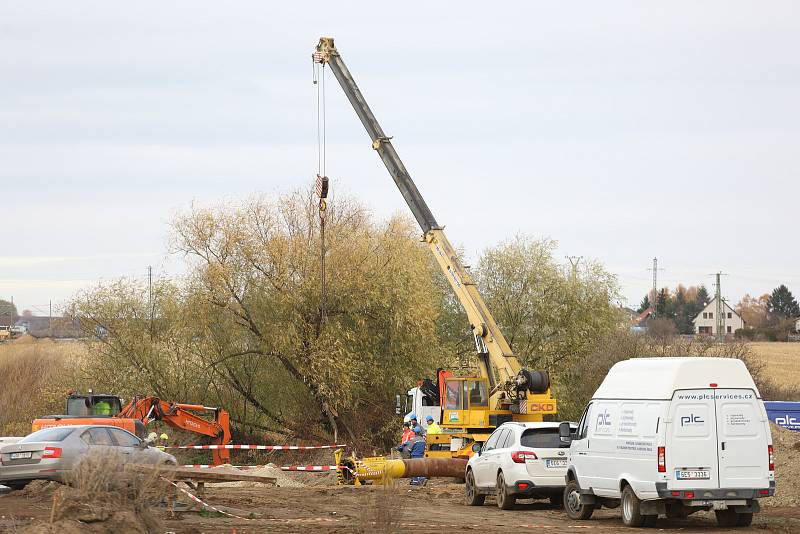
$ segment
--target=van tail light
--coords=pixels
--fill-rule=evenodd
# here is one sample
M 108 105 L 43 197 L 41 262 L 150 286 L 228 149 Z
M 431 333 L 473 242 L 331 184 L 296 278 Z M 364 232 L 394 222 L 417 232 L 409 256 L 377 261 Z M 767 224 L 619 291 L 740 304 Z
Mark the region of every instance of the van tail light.
M 514 463 L 524 463 L 529 460 L 536 460 L 538 459 L 537 455 L 533 452 L 529 451 L 515 451 L 511 453 L 511 457 Z
M 56 458 L 60 458 L 62 454 L 62 449 L 57 447 L 45 447 L 42 454 L 42 458 L 48 458 L 52 459 Z
M 684 492 L 684 497 L 688 499 L 692 499 L 695 497 L 695 493 L 692 491 L 688 491 Z
M 775 470 L 774 457 L 774 452 L 773 445 L 768 445 L 768 453 L 769 471 L 773 471 Z
M 665 447 L 661 446 L 657 448 L 658 462 L 658 473 L 665 473 L 666 471 L 665 451 Z

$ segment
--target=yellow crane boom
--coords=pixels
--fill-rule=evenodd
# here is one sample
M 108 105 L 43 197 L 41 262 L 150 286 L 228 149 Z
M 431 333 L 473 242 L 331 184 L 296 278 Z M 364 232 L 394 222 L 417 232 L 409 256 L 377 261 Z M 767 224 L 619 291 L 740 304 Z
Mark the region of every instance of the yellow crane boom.
M 489 413 L 510 413 L 519 416 L 513 418 L 524 420 L 541 420 L 541 414 L 556 413 L 556 402 L 550 395 L 548 374 L 544 371 L 535 371 L 524 368 L 514 354 L 487 307 L 467 269 L 460 262 L 454 249 L 423 198 L 398 155 L 389 137 L 383 131 L 335 46 L 333 38 L 322 37 L 313 55 L 314 61 L 330 68 L 369 135 L 374 149 L 380 156 L 422 230 L 424 242 L 428 245 L 442 271 L 467 314 L 478 352 L 478 377 L 488 381 L 488 402 L 486 408 Z M 446 425 L 452 421 L 452 426 L 493 427 L 498 420 L 490 421 L 489 417 L 466 424 L 454 414 L 442 422 Z M 469 395 L 465 384 L 464 394 Z M 461 411 L 469 411 L 465 405 Z

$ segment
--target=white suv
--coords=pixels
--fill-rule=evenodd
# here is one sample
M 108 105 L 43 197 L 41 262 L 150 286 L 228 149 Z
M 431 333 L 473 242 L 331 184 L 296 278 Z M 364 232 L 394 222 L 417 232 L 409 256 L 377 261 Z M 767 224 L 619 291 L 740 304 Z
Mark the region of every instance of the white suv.
M 466 504 L 478 507 L 484 503 L 486 495 L 495 494 L 498 507 L 505 510 L 512 509 L 517 499 L 549 499 L 554 504 L 561 504 L 567 469 L 568 444 L 562 444 L 559 434 L 559 422 L 541 422 L 521 423 L 507 422 L 497 428 L 482 446 L 476 443 L 473 447 L 475 453 L 468 462 L 465 475 L 466 485 Z M 576 430 L 577 425 L 570 423 Z

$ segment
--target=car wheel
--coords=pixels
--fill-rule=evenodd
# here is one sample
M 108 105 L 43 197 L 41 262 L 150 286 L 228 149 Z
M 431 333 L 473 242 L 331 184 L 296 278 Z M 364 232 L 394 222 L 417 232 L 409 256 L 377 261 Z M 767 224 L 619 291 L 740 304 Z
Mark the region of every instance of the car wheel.
M 657 516 L 642 515 L 640 511 L 640 501 L 631 487 L 632 486 L 626 486 L 623 491 L 622 496 L 622 517 L 623 523 L 627 526 L 635 527 L 652 526 L 657 518 Z
M 594 504 L 585 504 L 581 503 L 579 487 L 575 480 L 570 480 L 565 487 L 563 497 L 563 505 L 569 518 L 575 520 L 585 520 L 590 518 L 595 508 Z
M 503 510 L 512 510 L 516 502 L 516 496 L 510 493 L 505 483 L 503 472 L 498 473 L 496 491 L 496 499 L 498 507 Z
M 714 510 L 714 515 L 717 516 L 717 524 L 722 527 L 733 527 L 737 526 L 738 522 L 738 515 L 735 510 L 728 509 L 726 510 Z
M 475 482 L 473 471 L 471 469 L 466 473 L 465 492 L 466 504 L 470 506 L 480 506 L 484 504 L 486 496 L 479 493 L 478 489 Z

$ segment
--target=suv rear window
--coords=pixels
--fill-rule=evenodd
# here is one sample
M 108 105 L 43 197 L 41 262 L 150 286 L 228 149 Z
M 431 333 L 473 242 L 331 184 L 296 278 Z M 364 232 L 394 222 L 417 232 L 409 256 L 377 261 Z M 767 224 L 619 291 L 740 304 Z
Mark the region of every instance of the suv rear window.
M 536 428 L 526 429 L 522 434 L 520 441 L 521 446 L 533 448 L 559 448 L 561 444 L 558 427 L 553 428 Z
M 22 443 L 41 442 L 45 441 L 50 442 L 58 442 L 62 441 L 74 431 L 75 427 L 53 427 L 49 428 L 46 428 L 33 433 L 25 437 L 17 443 Z

